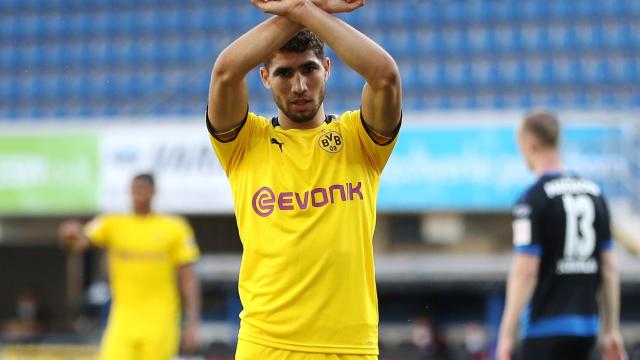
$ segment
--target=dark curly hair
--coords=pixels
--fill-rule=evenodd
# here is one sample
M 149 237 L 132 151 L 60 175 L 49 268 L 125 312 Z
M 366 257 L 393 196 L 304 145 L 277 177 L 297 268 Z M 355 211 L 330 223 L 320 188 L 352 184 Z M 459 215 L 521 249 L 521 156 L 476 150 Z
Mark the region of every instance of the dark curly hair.
M 155 187 L 155 179 L 152 173 L 141 173 L 134 176 L 132 181 L 139 181 L 137 180 L 145 181 L 153 187 Z
M 307 29 L 305 29 L 299 32 L 279 49 L 278 52 L 291 53 L 302 53 L 308 50 L 312 50 L 314 54 L 318 59 L 322 60 L 325 58 L 324 45 L 323 41 L 314 33 Z M 264 62 L 264 66 L 268 68 L 273 57 L 273 55 Z

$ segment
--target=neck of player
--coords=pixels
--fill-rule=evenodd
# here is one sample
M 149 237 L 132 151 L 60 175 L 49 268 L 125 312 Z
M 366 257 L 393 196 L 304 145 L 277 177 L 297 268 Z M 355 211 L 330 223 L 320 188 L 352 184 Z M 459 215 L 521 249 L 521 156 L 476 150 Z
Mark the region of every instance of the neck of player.
M 536 175 L 541 176 L 547 173 L 556 173 L 564 171 L 564 166 L 557 151 L 546 151 L 538 154 L 538 155 L 534 161 L 533 170 Z
M 146 203 L 142 204 L 134 204 L 134 213 L 137 215 L 146 216 L 144 215 L 149 215 L 152 211 L 151 204 L 149 203 Z
M 324 123 L 326 115 L 324 109 L 322 104 L 313 118 L 305 122 L 298 122 L 294 121 L 287 117 L 283 111 L 279 110 L 278 120 L 280 125 L 282 129 L 286 130 L 291 129 L 312 129 L 316 128 L 320 126 Z

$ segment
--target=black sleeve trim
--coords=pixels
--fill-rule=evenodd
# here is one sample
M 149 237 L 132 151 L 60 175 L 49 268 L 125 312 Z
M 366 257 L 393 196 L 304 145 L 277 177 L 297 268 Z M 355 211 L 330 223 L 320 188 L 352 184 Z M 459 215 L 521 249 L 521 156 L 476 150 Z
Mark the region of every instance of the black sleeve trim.
M 363 126 L 370 139 L 377 145 L 380 146 L 386 146 L 390 144 L 395 140 L 399 133 L 400 127 L 401 127 L 403 114 L 401 110 L 401 115 L 399 123 L 393 131 L 393 133 L 388 142 L 384 143 L 379 143 L 373 136 L 373 131 L 367 124 L 362 114 L 362 110 L 360 108 L 360 119 Z
M 242 121 L 239 126 L 232 130 L 235 132 L 231 138 L 224 140 L 219 137 L 220 134 L 215 131 L 211 124 L 208 114 L 208 106 L 205 113 L 206 123 L 207 129 L 209 133 L 213 138 L 222 143 L 226 143 L 234 141 L 237 137 L 247 121 L 249 110 L 248 108 Z

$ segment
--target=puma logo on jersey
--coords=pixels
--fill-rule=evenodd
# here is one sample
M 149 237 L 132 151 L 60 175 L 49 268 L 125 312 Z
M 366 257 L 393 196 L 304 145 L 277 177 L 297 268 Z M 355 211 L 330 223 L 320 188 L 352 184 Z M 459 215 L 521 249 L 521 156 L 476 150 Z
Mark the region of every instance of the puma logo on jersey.
M 278 145 L 280 151 L 282 152 L 282 147 L 284 144 L 283 142 L 279 142 L 276 138 L 271 138 L 270 141 L 271 144 Z

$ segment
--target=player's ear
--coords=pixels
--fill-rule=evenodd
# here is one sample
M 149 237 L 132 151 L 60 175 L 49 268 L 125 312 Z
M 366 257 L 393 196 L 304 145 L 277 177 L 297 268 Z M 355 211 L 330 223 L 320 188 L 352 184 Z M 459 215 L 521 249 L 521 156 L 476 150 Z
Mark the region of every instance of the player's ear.
M 323 61 L 323 67 L 325 71 L 325 75 L 324 78 L 326 82 L 330 77 L 331 63 L 330 59 L 327 57 L 325 57 Z
M 539 141 L 533 136 L 530 135 L 525 138 L 527 138 L 526 143 L 528 148 L 530 152 L 535 153 L 539 152 L 541 148 Z
M 267 68 L 263 67 L 260 67 L 259 72 L 260 70 L 260 76 L 263 84 L 265 88 L 270 89 L 271 87 L 269 76 L 269 72 Z

